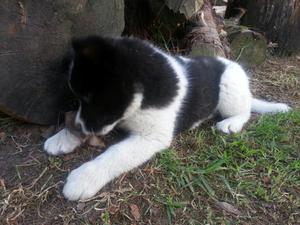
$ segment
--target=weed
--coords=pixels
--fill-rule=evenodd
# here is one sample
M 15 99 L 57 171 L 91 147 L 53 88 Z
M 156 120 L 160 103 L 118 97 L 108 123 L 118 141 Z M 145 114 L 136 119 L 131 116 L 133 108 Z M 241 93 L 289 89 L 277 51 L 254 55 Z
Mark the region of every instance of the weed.
M 163 200 L 158 200 L 158 201 L 166 206 L 166 210 L 169 224 L 172 224 L 172 217 L 173 219 L 176 215 L 176 209 L 180 209 L 184 208 L 187 203 L 185 202 L 180 202 L 175 199 L 174 198 L 172 195 L 167 195 L 169 196 L 163 197 Z
M 111 224 L 110 220 L 110 216 L 108 211 L 107 210 L 105 211 L 101 214 L 101 218 L 103 223 L 103 225 L 110 225 Z

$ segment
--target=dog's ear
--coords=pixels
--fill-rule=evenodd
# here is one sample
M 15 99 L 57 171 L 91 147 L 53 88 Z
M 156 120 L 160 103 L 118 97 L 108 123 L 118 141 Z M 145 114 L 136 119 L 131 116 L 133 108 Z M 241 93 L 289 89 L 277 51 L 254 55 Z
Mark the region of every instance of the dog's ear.
M 73 39 L 72 42 L 72 46 L 75 53 L 77 55 L 83 58 L 90 60 L 95 61 L 100 58 L 105 55 L 109 55 L 113 54 L 114 50 L 114 49 L 107 39 L 97 36 L 92 36 L 82 39 Z
M 93 43 L 89 41 L 86 39 L 73 39 L 72 42 L 72 47 L 74 51 L 75 55 L 79 56 L 79 57 L 94 61 L 95 61 L 97 56 L 97 52 L 98 48 L 97 43 Z

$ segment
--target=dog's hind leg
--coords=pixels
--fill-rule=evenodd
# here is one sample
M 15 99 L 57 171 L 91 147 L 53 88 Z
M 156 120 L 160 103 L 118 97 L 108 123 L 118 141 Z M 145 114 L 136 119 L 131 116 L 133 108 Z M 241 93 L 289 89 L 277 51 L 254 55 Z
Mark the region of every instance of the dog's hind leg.
M 217 126 L 217 129 L 225 133 L 236 133 L 241 131 L 244 125 L 249 119 L 250 115 L 247 113 L 243 114 L 242 114 L 230 117 L 223 120 L 217 123 L 216 128 Z
M 221 115 L 224 119 L 216 124 L 217 129 L 225 133 L 235 133 L 241 131 L 245 123 L 249 120 L 251 112 L 251 106 L 252 96 L 250 91 L 248 78 L 244 71 L 238 64 L 225 59 L 220 58 L 221 61 L 226 65 L 226 69 L 222 75 L 219 87 L 220 89 L 219 96 L 219 100 L 217 110 Z
M 222 75 L 220 83 L 219 102 L 217 107 L 217 111 L 221 114 L 221 116 L 226 119 L 217 123 L 217 129 L 225 133 L 235 133 L 241 131 L 245 123 L 249 120 L 251 112 L 262 113 L 269 113 L 286 112 L 290 110 L 290 108 L 288 105 L 281 103 L 276 103 L 268 102 L 261 100 L 253 98 L 250 89 L 249 81 L 247 76 L 243 69 L 236 63 L 223 58 L 219 58 L 227 67 Z

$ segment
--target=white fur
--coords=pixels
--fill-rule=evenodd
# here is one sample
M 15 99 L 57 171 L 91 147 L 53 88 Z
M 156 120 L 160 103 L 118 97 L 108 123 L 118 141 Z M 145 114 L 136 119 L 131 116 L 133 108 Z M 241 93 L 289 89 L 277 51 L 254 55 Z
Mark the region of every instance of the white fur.
M 192 130 L 193 129 L 197 128 L 199 126 L 205 121 L 212 118 L 214 114 L 213 112 L 211 115 L 210 115 L 206 118 L 200 120 L 196 122 L 192 125 L 190 129 Z
M 129 106 L 126 110 L 122 118 L 122 120 L 126 119 L 131 116 L 141 107 L 143 99 L 143 94 L 141 93 L 135 93 L 133 99 L 133 100 Z
M 252 96 L 250 91 L 248 78 L 244 71 L 238 64 L 222 58 L 217 58 L 226 64 L 226 68 L 223 74 L 221 75 L 219 99 L 219 103 L 218 104 L 217 109 L 223 117 L 229 117 L 237 115 L 248 112 L 250 113 Z
M 191 130 L 196 128 L 201 125 L 204 121 L 205 120 L 200 120 L 198 121 L 192 125 L 191 129 L 190 127 Z
M 84 164 L 80 167 L 71 172 L 67 179 L 63 192 L 66 198 L 70 200 L 85 199 L 93 196 L 106 184 L 113 179 L 121 174 L 130 170 L 140 165 L 148 160 L 156 153 L 168 147 L 172 141 L 176 117 L 179 111 L 187 90 L 187 82 L 185 74 L 185 70 L 173 57 L 166 54 L 157 49 L 154 49 L 160 54 L 164 56 L 176 73 L 179 81 L 179 88 L 178 93 L 173 102 L 163 109 L 140 109 L 140 101 L 136 100 L 137 103 L 132 104 L 127 111 L 125 120 L 121 124 L 121 126 L 129 128 L 131 132 L 131 136 L 123 141 L 112 146 L 97 158 Z M 136 106 L 139 106 L 138 110 Z
M 186 63 L 193 61 L 192 60 L 192 59 L 181 56 L 180 55 L 180 59 L 181 59 Z
M 69 77 L 68 80 L 68 85 L 71 91 L 74 92 L 74 90 L 72 88 L 71 83 L 70 85 L 71 75 L 72 71 L 74 67 L 74 60 L 72 60 L 69 66 L 68 73 Z
M 102 130 L 97 132 L 97 135 L 105 135 L 109 133 L 120 121 L 127 119 L 127 117 L 133 114 L 136 110 L 140 108 L 141 104 L 142 104 L 143 96 L 141 93 L 135 93 L 133 97 L 133 99 L 131 103 L 126 110 L 121 118 L 113 123 L 102 128 Z M 76 115 L 75 122 L 75 124 L 77 124 L 81 126 L 83 133 L 87 135 L 91 133 L 87 130 L 83 121 L 80 116 L 81 114 L 81 105 L 80 105 Z
M 89 135 L 90 131 L 89 133 L 88 130 L 86 128 L 84 123 L 80 117 L 81 112 L 82 108 L 80 103 L 79 107 L 78 111 L 77 111 L 75 119 L 75 123 L 76 125 L 80 125 L 82 131 L 85 135 Z
M 224 133 L 228 133 L 226 134 L 232 133 L 236 133 L 241 131 L 245 123 L 249 120 L 250 116 L 250 113 L 246 113 L 242 114 L 241 112 L 241 114 L 227 118 L 219 122 L 218 122 L 216 126 L 218 130 L 222 131 Z
M 128 108 L 126 110 L 122 118 L 113 123 L 113 124 L 105 126 L 100 133 L 97 133 L 97 135 L 105 135 L 109 133 L 120 121 L 125 120 L 129 117 L 141 107 L 142 103 L 143 97 L 142 93 L 135 93 L 132 101 Z
M 70 200 L 86 199 L 93 196 L 106 184 L 119 175 L 132 169 L 140 165 L 150 159 L 158 151 L 167 147 L 170 143 L 170 141 L 157 135 L 145 137 L 138 135 L 132 135 L 132 136 L 117 144 L 112 146 L 97 158 L 84 164 L 70 173 L 67 179 L 67 181 L 64 187 L 63 192 L 66 198 Z
M 113 128 L 121 121 L 119 120 L 118 120 L 113 123 L 109 125 L 104 126 L 100 132 L 97 132 L 97 135 L 104 135 L 108 134 L 112 129 L 113 131 Z
M 217 109 L 220 113 L 225 119 L 216 125 L 217 129 L 225 133 L 235 133 L 241 131 L 244 124 L 248 121 L 250 117 L 251 105 L 252 96 L 250 91 L 248 78 L 246 74 L 242 68 L 236 63 L 220 57 L 217 58 L 227 66 L 224 72 L 221 77 L 220 86 L 219 100 L 218 104 Z
M 63 129 L 55 135 L 47 139 L 44 145 L 44 148 L 46 152 L 52 155 L 64 154 L 72 152 L 73 150 L 81 144 L 81 140 L 69 132 L 67 129 Z
M 288 105 L 281 103 L 279 103 L 267 102 L 263 100 L 255 99 L 253 97 L 251 104 L 251 111 L 257 113 L 271 113 L 286 112 L 290 110 L 291 109 Z

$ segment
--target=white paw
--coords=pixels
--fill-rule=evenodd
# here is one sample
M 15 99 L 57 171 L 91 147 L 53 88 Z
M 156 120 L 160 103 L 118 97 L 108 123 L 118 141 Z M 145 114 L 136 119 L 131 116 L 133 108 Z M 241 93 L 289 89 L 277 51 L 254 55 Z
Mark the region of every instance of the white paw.
M 63 189 L 63 194 L 67 199 L 72 200 L 87 199 L 94 196 L 110 179 L 108 179 L 108 174 L 103 172 L 106 171 L 101 169 L 96 161 L 91 161 L 84 164 L 78 168 L 72 171 L 67 178 L 66 184 Z
M 69 153 L 71 152 L 77 147 L 81 144 L 81 140 L 72 134 L 66 129 L 63 129 L 52 137 L 48 138 L 44 144 L 44 148 L 46 152 L 52 155 L 55 155 Z
M 217 123 L 216 128 L 217 126 L 217 129 L 224 133 L 228 134 L 233 133 L 237 133 L 241 131 L 244 124 L 238 121 L 227 119 L 226 119 L 222 121 Z

